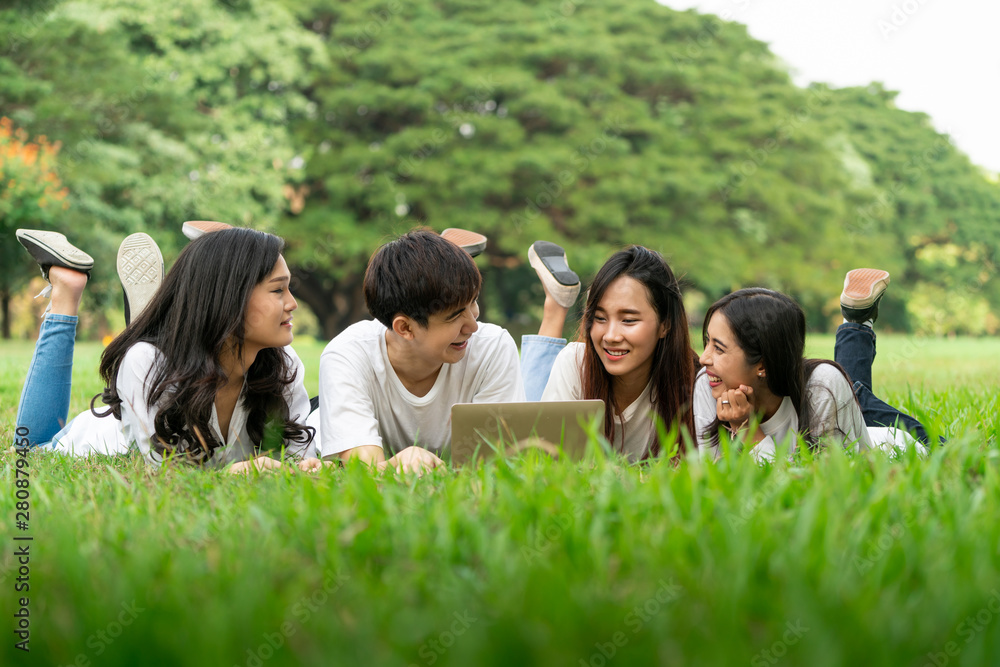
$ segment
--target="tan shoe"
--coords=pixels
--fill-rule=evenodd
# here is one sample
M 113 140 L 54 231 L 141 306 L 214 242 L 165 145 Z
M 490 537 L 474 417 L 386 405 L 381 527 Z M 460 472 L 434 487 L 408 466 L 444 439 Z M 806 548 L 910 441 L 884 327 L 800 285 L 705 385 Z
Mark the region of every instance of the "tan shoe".
M 188 221 L 183 223 L 182 230 L 185 236 L 192 240 L 199 238 L 205 234 L 232 228 L 232 225 L 226 223 L 213 221 Z
M 850 322 L 861 323 L 868 321 L 874 322 L 878 316 L 878 304 L 885 292 L 890 281 L 890 275 L 887 271 L 876 269 L 863 268 L 850 271 L 845 276 L 844 287 L 841 297 L 841 308 L 844 319 Z
M 487 237 L 479 233 L 457 228 L 449 228 L 441 232 L 441 237 L 446 239 L 457 245 L 474 257 L 480 254 L 485 250 L 487 243 Z

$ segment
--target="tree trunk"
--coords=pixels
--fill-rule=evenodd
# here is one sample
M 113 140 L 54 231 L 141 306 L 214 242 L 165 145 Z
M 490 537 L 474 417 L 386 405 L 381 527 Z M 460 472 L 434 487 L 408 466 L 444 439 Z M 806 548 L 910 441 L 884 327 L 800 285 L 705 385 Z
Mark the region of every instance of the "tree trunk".
M 0 291 L 0 327 L 2 327 L 2 339 L 7 340 L 11 339 L 10 322 L 10 291 L 5 289 Z
M 297 267 L 291 267 L 291 271 L 296 278 L 295 292 L 298 298 L 309 306 L 317 317 L 326 338 L 331 339 L 352 324 L 369 316 L 364 300 L 362 289 L 362 276 L 355 274 L 351 274 L 339 280 L 335 280 L 326 275 Z

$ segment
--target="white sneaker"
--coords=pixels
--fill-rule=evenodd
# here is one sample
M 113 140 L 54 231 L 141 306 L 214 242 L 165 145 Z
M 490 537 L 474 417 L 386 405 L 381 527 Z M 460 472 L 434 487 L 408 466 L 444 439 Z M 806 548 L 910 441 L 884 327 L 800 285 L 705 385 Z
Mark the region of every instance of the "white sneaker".
M 72 245 L 63 234 L 44 230 L 16 229 L 16 237 L 38 264 L 44 278 L 48 281 L 48 271 L 51 266 L 59 266 L 85 273 L 89 276 L 95 262 L 91 256 Z
M 156 243 L 149 235 L 140 232 L 132 234 L 124 239 L 119 249 L 117 259 L 117 270 L 125 295 L 125 317 L 127 325 L 141 314 L 157 291 L 164 278 L 164 267 L 162 255 Z
M 94 262 L 93 258 L 70 243 L 62 233 L 40 230 L 16 229 L 16 238 L 36 261 L 44 278 L 48 282 L 49 270 L 52 266 L 60 266 L 84 273 L 90 278 Z M 51 299 L 52 286 L 50 282 L 35 298 L 41 298 Z M 43 320 L 51 311 L 51 300 L 41 316 Z
M 581 286 L 580 280 L 577 274 L 569 268 L 564 249 L 554 243 L 543 241 L 536 241 L 528 250 L 529 263 L 536 271 L 547 293 L 553 297 L 560 306 L 568 308 L 574 304 L 579 294 Z
M 213 221 L 185 221 L 182 226 L 182 230 L 185 236 L 192 240 L 196 239 L 206 234 L 232 228 L 232 225 L 226 223 Z

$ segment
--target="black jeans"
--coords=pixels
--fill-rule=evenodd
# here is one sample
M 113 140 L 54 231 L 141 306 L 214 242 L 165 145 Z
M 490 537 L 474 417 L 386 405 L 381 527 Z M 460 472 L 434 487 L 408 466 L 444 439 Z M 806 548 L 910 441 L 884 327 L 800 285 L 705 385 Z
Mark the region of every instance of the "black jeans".
M 835 359 L 847 372 L 853 383 L 853 389 L 861 408 L 867 426 L 886 427 L 900 427 L 914 434 L 924 444 L 929 444 L 929 438 L 922 424 L 917 420 L 883 401 L 874 395 L 872 389 L 872 367 L 876 354 L 876 335 L 872 328 L 857 323 L 844 323 L 837 329 L 835 347 Z

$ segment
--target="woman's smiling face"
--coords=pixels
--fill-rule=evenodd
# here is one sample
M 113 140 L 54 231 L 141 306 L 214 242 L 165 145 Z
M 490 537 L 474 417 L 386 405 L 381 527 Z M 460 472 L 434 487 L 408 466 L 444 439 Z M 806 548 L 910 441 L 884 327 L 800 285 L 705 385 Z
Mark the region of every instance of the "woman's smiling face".
M 721 312 L 717 311 L 711 316 L 706 332 L 705 349 L 699 361 L 706 370 L 713 397 L 717 399 L 727 390 L 737 389 L 742 385 L 756 388 L 760 383 L 759 373 L 763 367 L 762 363 L 748 364 L 744 351 L 738 344 L 727 319 Z
M 290 292 L 289 285 L 291 275 L 283 257 L 279 256 L 269 276 L 254 288 L 249 301 L 245 317 L 244 345 L 257 350 L 288 345 L 293 341 L 292 324 L 292 313 L 297 307 L 297 302 Z
M 666 325 L 661 323 L 651 302 L 648 289 L 640 282 L 628 276 L 621 276 L 610 283 L 595 309 L 590 334 L 591 341 L 606 370 L 611 375 L 625 379 L 638 381 L 642 384 L 648 382 L 653 357 L 659 340 L 666 335 Z

